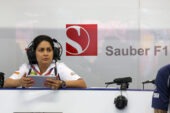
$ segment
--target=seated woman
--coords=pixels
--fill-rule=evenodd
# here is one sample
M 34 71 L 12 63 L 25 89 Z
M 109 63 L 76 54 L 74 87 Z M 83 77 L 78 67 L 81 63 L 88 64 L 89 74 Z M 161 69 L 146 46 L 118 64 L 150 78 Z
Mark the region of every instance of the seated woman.
M 53 46 L 55 42 L 61 46 L 60 43 L 57 42 L 57 40 L 53 39 L 50 37 L 46 35 L 40 35 L 36 37 L 35 38 L 27 49 L 27 55 L 29 62 L 29 64 L 24 64 L 8 78 L 5 80 L 4 87 L 9 88 L 23 87 L 28 88 L 33 86 L 34 82 L 34 80 L 28 77 L 28 75 L 45 76 L 54 76 L 57 78 L 55 79 L 49 79 L 51 78 L 46 79 L 45 83 L 45 87 L 52 88 L 52 89 L 67 88 L 86 88 L 86 84 L 84 80 L 77 74 L 69 68 L 63 63 L 60 63 L 56 61 L 59 60 L 61 55 L 61 48 Z

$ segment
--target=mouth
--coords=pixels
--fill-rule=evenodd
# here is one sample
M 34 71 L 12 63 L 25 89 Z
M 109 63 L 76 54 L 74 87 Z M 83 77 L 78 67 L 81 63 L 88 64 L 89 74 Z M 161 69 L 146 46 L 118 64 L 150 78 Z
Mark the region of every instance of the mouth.
M 43 61 L 48 61 L 49 59 L 48 58 L 44 58 Z

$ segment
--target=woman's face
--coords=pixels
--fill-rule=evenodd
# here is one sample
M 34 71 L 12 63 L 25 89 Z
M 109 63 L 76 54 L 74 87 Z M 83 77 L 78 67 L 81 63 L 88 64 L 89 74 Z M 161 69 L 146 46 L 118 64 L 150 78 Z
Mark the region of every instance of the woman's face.
M 47 41 L 44 41 L 40 42 L 41 43 L 37 46 L 36 51 L 36 56 L 38 64 L 39 65 L 50 65 L 53 59 L 53 50 L 49 42 Z

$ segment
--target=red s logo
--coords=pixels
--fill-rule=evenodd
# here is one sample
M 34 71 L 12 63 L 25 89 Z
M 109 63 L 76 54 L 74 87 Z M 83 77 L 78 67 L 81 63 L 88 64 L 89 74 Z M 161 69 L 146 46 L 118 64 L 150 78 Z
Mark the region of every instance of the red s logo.
M 69 40 L 67 41 L 66 46 L 66 55 L 69 56 L 96 56 L 97 54 L 97 25 L 95 24 L 67 24 L 66 27 L 66 34 Z

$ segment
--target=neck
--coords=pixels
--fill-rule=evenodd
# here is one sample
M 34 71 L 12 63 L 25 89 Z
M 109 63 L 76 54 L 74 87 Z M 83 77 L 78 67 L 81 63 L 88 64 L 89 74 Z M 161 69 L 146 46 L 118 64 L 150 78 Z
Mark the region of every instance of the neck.
M 46 65 L 42 64 L 43 65 L 39 64 L 38 64 L 40 71 L 41 74 L 45 72 L 49 66 L 50 65 Z

